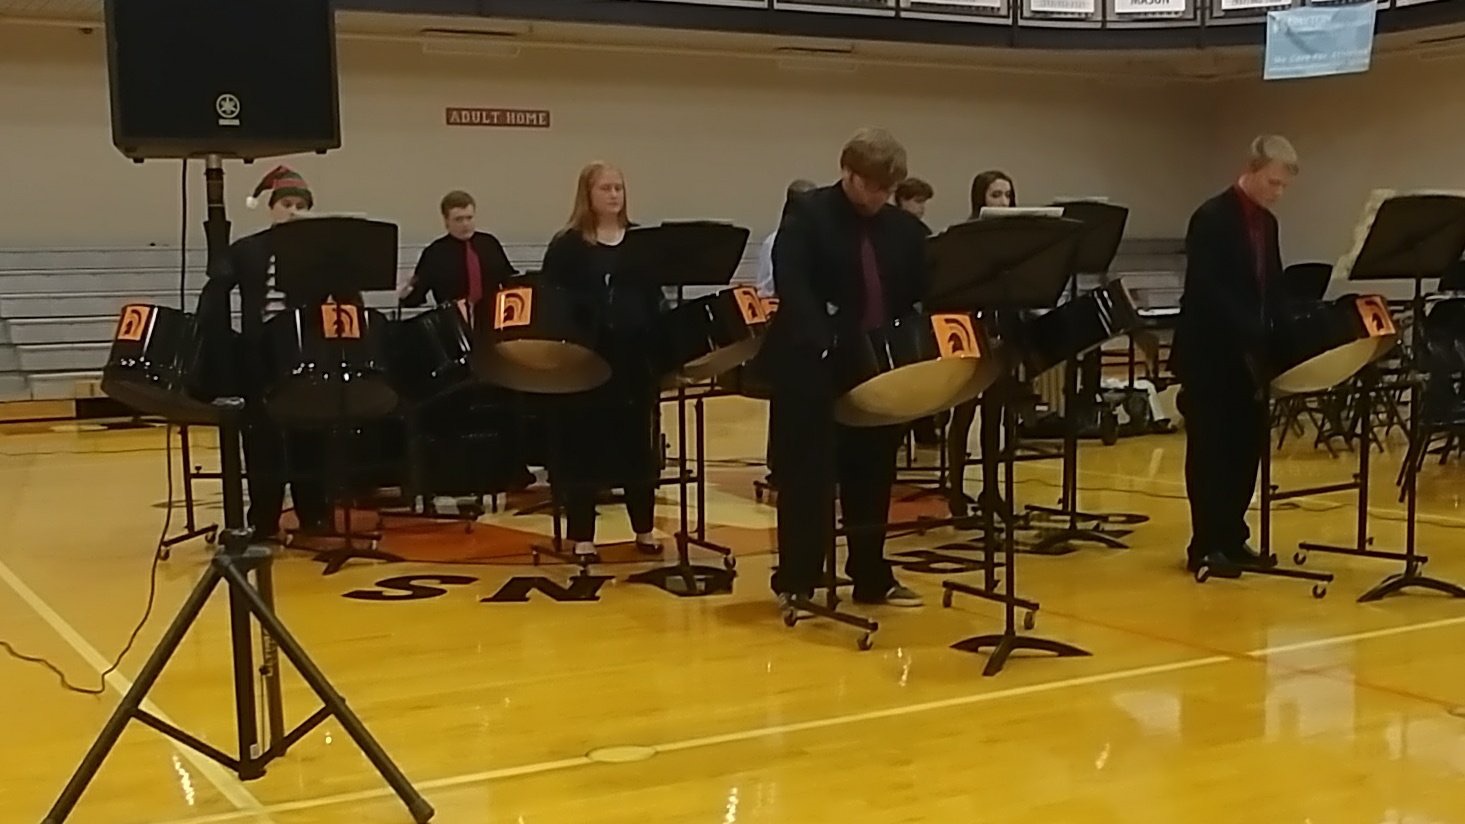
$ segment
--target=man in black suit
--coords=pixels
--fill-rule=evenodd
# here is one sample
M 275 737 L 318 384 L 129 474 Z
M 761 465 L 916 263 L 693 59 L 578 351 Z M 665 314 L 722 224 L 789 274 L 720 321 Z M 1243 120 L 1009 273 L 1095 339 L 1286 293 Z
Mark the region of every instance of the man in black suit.
M 1187 551 L 1190 571 L 1204 564 L 1217 576 L 1237 577 L 1241 568 L 1260 559 L 1246 543 L 1250 535 L 1245 516 L 1255 491 L 1260 460 L 1269 445 L 1268 411 L 1261 399 L 1262 382 L 1268 380 L 1265 355 L 1267 315 L 1280 305 L 1282 268 L 1277 221 L 1270 209 L 1278 202 L 1299 171 L 1297 152 L 1283 136 L 1262 136 L 1253 141 L 1245 169 L 1233 185 L 1200 206 L 1190 220 L 1186 238 L 1187 270 L 1170 366 L 1182 385 L 1177 404 L 1186 424 L 1185 474 L 1193 532 Z
M 413 307 L 423 305 L 430 291 L 435 304 L 441 304 L 463 299 L 475 307 L 484 297 L 490 297 L 517 271 L 509 261 L 502 245 L 494 235 L 476 230 L 476 204 L 471 195 L 461 190 L 447 193 L 440 203 L 440 210 L 447 233 L 423 249 L 411 280 L 398 292 L 403 305 Z
M 834 545 L 835 490 L 837 485 L 850 547 L 846 572 L 854 584 L 853 600 L 860 603 L 919 606 L 921 596 L 897 583 L 883 550 L 897 450 L 904 427 L 851 428 L 836 424 L 833 415 L 837 391 L 831 364 L 840 341 L 853 340 L 911 310 L 923 296 L 927 280 L 924 232 L 918 219 L 888 203 L 893 190 L 907 175 L 906 151 L 890 134 L 876 128 L 859 131 L 842 149 L 840 181 L 791 200 L 780 225 L 773 251 L 773 274 L 780 303 L 762 352 L 772 387 L 772 451 L 779 465 L 778 524 L 779 566 L 771 585 L 786 608 L 795 597 L 809 597 L 821 579 L 822 564 Z

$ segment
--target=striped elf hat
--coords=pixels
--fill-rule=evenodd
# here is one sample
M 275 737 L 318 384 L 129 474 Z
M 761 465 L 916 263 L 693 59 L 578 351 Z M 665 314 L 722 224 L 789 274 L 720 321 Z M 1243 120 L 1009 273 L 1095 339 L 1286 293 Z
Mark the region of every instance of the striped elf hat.
M 313 208 L 313 196 L 306 181 L 300 174 L 285 166 L 277 166 L 262 178 L 251 195 L 245 199 L 247 207 L 251 209 L 257 208 L 261 197 L 266 191 L 270 192 L 269 205 L 273 206 L 281 199 L 288 196 L 296 196 L 304 199 L 308 207 Z

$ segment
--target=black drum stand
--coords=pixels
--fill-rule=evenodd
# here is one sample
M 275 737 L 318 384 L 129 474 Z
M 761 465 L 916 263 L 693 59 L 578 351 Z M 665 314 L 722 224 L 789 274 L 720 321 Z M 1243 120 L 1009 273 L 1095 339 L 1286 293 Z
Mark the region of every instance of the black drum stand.
M 244 402 L 236 397 L 215 402 L 224 415 L 220 427 L 225 523 L 219 550 L 94 743 L 42 823 L 55 824 L 65 821 L 130 721 L 138 721 L 224 765 L 245 781 L 263 777 L 266 767 L 326 719 L 334 717 L 408 809 L 414 822 L 425 824 L 436 814 L 431 805 L 418 793 L 283 624 L 259 586 L 250 581 L 250 575 L 267 576 L 272 559 L 269 548 L 252 544 L 244 523 L 239 424 Z M 221 582 L 228 587 L 238 756 L 231 756 L 140 708 L 169 660 Z M 324 704 L 293 730 L 273 739 L 263 748 L 258 740 L 256 706 L 252 680 L 254 662 L 252 650 L 251 619 L 258 621 L 267 637 L 273 640 Z
M 162 560 L 168 560 L 172 554 L 170 548 L 202 536 L 208 544 L 216 542 L 218 527 L 215 523 L 199 527 L 196 518 L 196 506 L 193 484 L 197 477 L 192 462 L 189 425 L 179 424 L 177 430 L 181 445 L 181 454 L 182 482 L 184 497 L 185 522 L 183 532 L 164 539 L 161 545 L 160 556 Z

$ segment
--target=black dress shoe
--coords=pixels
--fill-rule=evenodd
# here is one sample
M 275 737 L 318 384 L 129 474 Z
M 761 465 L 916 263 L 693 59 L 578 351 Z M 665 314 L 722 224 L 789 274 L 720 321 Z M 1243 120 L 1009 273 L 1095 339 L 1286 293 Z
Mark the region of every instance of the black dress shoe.
M 1208 571 L 1208 577 L 1233 579 L 1241 577 L 1242 571 L 1242 565 L 1221 552 L 1213 552 L 1203 555 L 1188 553 L 1187 569 L 1192 575 L 1204 566 Z
M 1278 563 L 1276 555 L 1263 555 L 1259 553 L 1247 543 L 1243 542 L 1241 545 L 1233 547 L 1222 553 L 1225 558 L 1238 565 L 1265 568 L 1274 568 Z

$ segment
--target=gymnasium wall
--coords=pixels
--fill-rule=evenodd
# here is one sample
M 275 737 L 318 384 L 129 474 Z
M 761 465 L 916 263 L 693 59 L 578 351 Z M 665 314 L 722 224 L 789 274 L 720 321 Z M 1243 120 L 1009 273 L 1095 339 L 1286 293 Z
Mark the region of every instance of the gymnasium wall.
M 1369 74 L 1269 83 L 1253 78 L 1224 84 L 1225 115 L 1213 141 L 1216 151 L 1211 164 L 1218 190 L 1233 173 L 1252 136 L 1263 130 L 1288 134 L 1301 154 L 1303 172 L 1277 211 L 1282 224 L 1284 256 L 1290 261 L 1313 260 L 1334 261 L 1350 248 L 1357 222 L 1370 191 L 1376 188 L 1465 190 L 1465 159 L 1461 153 L 1461 135 L 1465 130 L 1465 99 L 1458 87 L 1465 59 L 1426 60 L 1405 56 L 1392 56 L 1377 62 Z
M 615 160 L 627 170 L 632 217 L 645 223 L 665 218 L 712 217 L 740 221 L 762 236 L 773 224 L 789 178 L 833 179 L 841 141 L 860 124 L 887 124 L 908 145 L 914 171 L 938 190 L 928 217 L 937 228 L 966 216 L 970 177 L 991 165 L 1011 172 L 1024 202 L 1037 205 L 1054 196 L 1103 194 L 1132 207 L 1131 235 L 1173 237 L 1182 231 L 1189 209 L 1214 183 L 1195 163 L 1195 147 L 1211 139 L 1211 102 L 1195 95 L 1198 87 L 1111 80 L 1092 76 L 1042 76 L 969 70 L 862 68 L 852 73 L 780 70 L 770 59 L 526 50 L 514 59 L 427 55 L 414 43 L 348 40 L 340 48 L 344 149 L 326 156 L 291 158 L 317 189 L 318 209 L 363 212 L 400 222 L 405 242 L 426 240 L 440 229 L 434 209 L 442 192 L 463 187 L 478 195 L 483 222 L 510 242 L 542 242 L 565 221 L 578 167 L 594 157 Z M 176 162 L 135 165 L 122 158 L 110 144 L 104 36 L 65 29 L 0 24 L 0 167 L 12 207 L 0 223 L 0 246 L 86 246 L 177 242 L 179 169 Z M 552 129 L 447 128 L 443 112 L 448 105 L 550 109 Z M 269 164 L 229 165 L 229 198 L 236 235 L 264 224 L 265 216 L 243 210 L 242 200 Z M 202 171 L 190 170 L 190 228 L 199 243 Z M 260 45 L 260 59 L 287 59 Z

